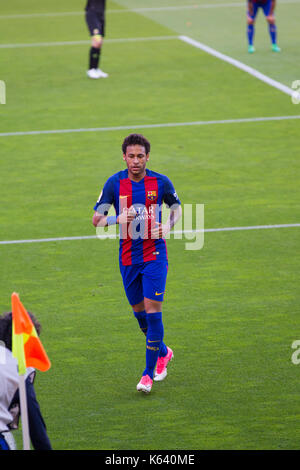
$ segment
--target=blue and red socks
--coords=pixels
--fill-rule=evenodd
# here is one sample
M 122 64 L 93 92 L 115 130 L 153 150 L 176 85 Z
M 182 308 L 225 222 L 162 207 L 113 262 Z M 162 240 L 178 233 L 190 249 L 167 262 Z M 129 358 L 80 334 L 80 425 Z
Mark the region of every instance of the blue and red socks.
M 141 312 L 133 312 L 141 330 L 146 336 L 146 368 L 143 375 L 149 375 L 153 379 L 154 371 L 158 357 L 165 357 L 168 351 L 166 346 L 163 341 L 164 331 L 161 312 L 147 314 L 145 310 Z
M 249 45 L 253 45 L 254 31 L 255 31 L 254 26 L 253 24 L 248 24 L 247 33 L 248 39 L 248 43 Z
M 140 328 L 142 332 L 143 332 L 146 336 L 148 327 L 147 318 L 147 314 L 145 310 L 141 312 L 134 312 L 133 310 L 134 315 L 138 322 Z
M 277 43 L 277 28 L 275 24 L 269 24 L 269 32 L 272 45 L 273 45 Z M 253 40 L 254 36 L 255 28 L 253 24 L 249 24 L 247 30 L 248 44 L 252 46 L 253 44 Z
M 147 318 L 147 314 L 145 310 L 141 312 L 134 312 L 133 310 L 134 315 L 138 322 L 139 326 L 141 330 L 144 334 L 146 337 L 148 328 Z M 159 354 L 159 357 L 165 357 L 167 354 L 167 348 L 166 346 L 162 341 Z
M 167 354 L 167 348 L 163 343 L 164 329 L 162 319 L 162 312 L 157 312 L 155 313 L 147 313 L 147 319 L 148 327 L 146 339 L 146 368 L 142 375 L 148 375 L 153 380 L 154 371 L 158 358 L 162 351 L 162 346 L 166 349 Z
M 271 41 L 273 45 L 276 44 L 277 40 L 277 29 L 275 24 L 269 24 L 269 32 L 271 40 Z

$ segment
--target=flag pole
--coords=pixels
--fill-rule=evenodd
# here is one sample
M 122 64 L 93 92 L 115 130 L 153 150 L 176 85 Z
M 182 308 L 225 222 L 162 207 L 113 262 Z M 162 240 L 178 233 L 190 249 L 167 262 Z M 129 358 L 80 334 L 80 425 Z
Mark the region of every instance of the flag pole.
M 20 374 L 19 377 L 19 394 L 20 398 L 21 414 L 22 427 L 23 445 L 23 450 L 30 450 L 30 445 L 29 428 L 28 419 L 27 398 L 26 393 L 25 378 L 25 374 Z

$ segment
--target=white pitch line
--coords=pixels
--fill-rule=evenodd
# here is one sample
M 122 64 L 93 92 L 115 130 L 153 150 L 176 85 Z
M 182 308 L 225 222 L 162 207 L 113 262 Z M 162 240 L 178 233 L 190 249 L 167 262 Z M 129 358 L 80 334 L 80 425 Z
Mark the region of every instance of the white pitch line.
M 216 50 L 204 44 L 189 37 L 183 35 L 178 37 L 180 39 L 188 44 L 193 46 L 206 52 L 211 55 L 224 61 L 244 71 L 258 79 L 279 90 L 291 96 L 296 98 L 300 97 L 300 93 L 273 79 L 263 74 L 257 70 L 239 61 Z
M 244 123 L 267 122 L 277 121 L 294 120 L 300 119 L 300 115 L 292 115 L 290 116 L 280 116 L 264 117 L 244 118 L 221 120 L 197 121 L 188 122 L 170 123 L 147 124 L 129 125 L 124 126 L 104 127 L 89 128 L 67 129 L 46 130 L 28 131 L 21 131 L 0 133 L 0 137 L 25 136 L 36 135 L 62 134 L 92 132 L 100 132 L 117 131 L 135 129 L 174 128 L 175 127 L 198 126 L 210 125 L 229 124 Z
M 67 46 L 82 45 L 86 45 L 90 44 L 90 40 L 79 40 L 77 41 L 61 41 L 51 42 L 29 43 L 2 44 L 0 44 L 0 49 L 30 48 L 39 47 L 46 47 Z M 178 39 L 178 36 L 152 36 L 150 37 L 145 37 L 125 38 L 105 39 L 105 44 L 123 43 L 134 42 L 158 41 L 171 40 Z
M 235 227 L 215 228 L 200 230 L 191 230 L 173 231 L 169 234 L 176 234 L 199 233 L 203 232 L 206 233 L 217 232 L 240 231 L 271 229 L 285 228 L 300 227 L 300 223 L 296 223 L 294 224 L 285 224 L 267 225 L 247 226 Z M 112 235 L 106 235 L 79 236 L 71 237 L 62 237 L 39 239 L 11 240 L 5 241 L 0 241 L 0 245 L 23 244 L 39 243 L 63 241 L 88 240 L 86 239 L 115 239 L 119 238 L 118 234 Z
M 243 63 L 212 48 L 187 36 L 182 35 L 178 36 L 157 36 L 151 37 L 107 39 L 105 43 L 119 43 L 138 42 L 157 41 L 174 40 L 178 39 L 186 43 L 204 51 L 209 54 L 226 62 L 240 69 L 273 87 L 287 94 L 298 101 L 300 100 L 300 93 L 277 81 L 263 74 L 257 70 Z M 79 41 L 48 42 L 36 43 L 5 44 L 0 44 L 0 49 L 15 48 L 49 47 L 83 45 L 87 45 L 91 42 L 86 40 Z
M 228 3 L 222 3 L 224 4 L 218 3 L 201 4 L 183 5 L 174 6 L 152 7 L 141 7 L 137 8 L 129 9 L 127 11 L 138 13 L 146 12 L 177 11 L 187 10 L 210 9 L 238 7 L 246 8 L 245 2 L 230 2 Z M 281 0 L 281 6 L 285 4 L 300 4 L 299 0 Z M 118 13 L 126 11 L 126 10 L 111 10 L 110 13 L 116 12 Z
M 107 14 L 132 13 L 132 12 L 136 13 L 162 11 L 171 11 L 192 10 L 203 9 L 241 7 L 245 8 L 245 2 L 230 2 L 221 4 L 220 3 L 202 4 L 196 4 L 177 6 L 153 7 L 144 7 L 129 9 L 107 9 L 106 12 Z M 0 15 L 0 19 L 28 19 L 33 18 L 75 16 L 83 16 L 85 11 L 60 12 L 37 13 L 17 14 Z M 281 0 L 280 5 L 299 4 L 299 0 Z

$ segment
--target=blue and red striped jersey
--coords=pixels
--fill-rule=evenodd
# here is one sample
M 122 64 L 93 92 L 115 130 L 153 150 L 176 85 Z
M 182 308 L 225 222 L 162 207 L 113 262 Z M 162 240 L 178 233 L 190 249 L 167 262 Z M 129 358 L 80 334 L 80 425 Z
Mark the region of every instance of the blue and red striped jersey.
M 162 209 L 163 203 L 170 207 L 174 205 L 179 205 L 180 201 L 177 195 L 173 185 L 169 178 L 156 172 L 146 169 L 146 175 L 141 181 L 137 182 L 130 180 L 128 176 L 128 169 L 119 172 L 111 176 L 106 182 L 95 206 L 93 209 L 103 215 L 107 215 L 109 209 L 113 204 L 117 216 L 126 210 L 133 206 L 136 212 L 136 216 L 134 220 L 125 227 L 120 224 L 120 238 L 119 259 L 121 264 L 126 266 L 155 260 L 160 261 L 167 260 L 167 251 L 165 239 L 155 239 L 151 238 L 151 231 L 155 226 L 155 222 L 161 222 L 162 218 Z

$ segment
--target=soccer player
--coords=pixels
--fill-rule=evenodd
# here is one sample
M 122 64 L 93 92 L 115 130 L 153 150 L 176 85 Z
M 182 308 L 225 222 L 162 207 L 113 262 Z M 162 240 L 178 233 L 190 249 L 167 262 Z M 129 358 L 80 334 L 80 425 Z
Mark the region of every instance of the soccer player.
M 87 72 L 88 77 L 93 79 L 106 78 L 108 77 L 108 74 L 99 69 L 100 58 L 103 39 L 105 32 L 105 14 L 106 0 L 87 0 L 86 9 L 85 7 L 86 15 L 86 22 L 92 39 L 91 46 L 89 53 L 89 69 Z
M 247 0 L 248 4 L 247 21 L 248 51 L 250 53 L 256 52 L 253 43 L 256 16 L 259 8 L 262 8 L 267 21 L 269 26 L 269 32 L 271 40 L 272 47 L 272 51 L 276 52 L 280 52 L 280 49 L 277 44 L 277 28 L 275 23 L 275 19 L 274 12 L 276 4 L 276 0 Z
M 166 243 L 164 238 L 181 216 L 181 204 L 171 181 L 166 176 L 145 168 L 150 155 L 150 143 L 145 137 L 139 134 L 131 134 L 125 138 L 122 145 L 123 159 L 126 163 L 127 169 L 120 171 L 109 178 L 106 182 L 94 208 L 93 225 L 102 227 L 113 224 L 119 224 L 120 232 L 119 264 L 126 295 L 140 328 L 146 337 L 146 366 L 136 390 L 150 393 L 154 381 L 161 381 L 167 376 L 167 364 L 173 357 L 173 351 L 163 343 L 164 331 L 162 316 L 162 307 L 165 290 L 168 267 L 168 260 Z M 161 208 L 164 201 L 170 209 L 169 217 L 166 223 L 162 225 L 162 215 Z M 116 216 L 107 216 L 110 205 L 114 205 Z

